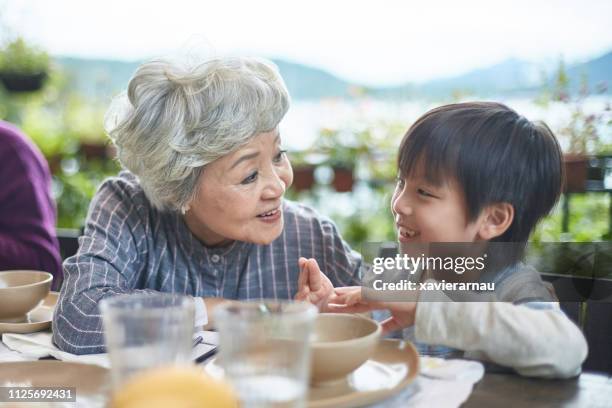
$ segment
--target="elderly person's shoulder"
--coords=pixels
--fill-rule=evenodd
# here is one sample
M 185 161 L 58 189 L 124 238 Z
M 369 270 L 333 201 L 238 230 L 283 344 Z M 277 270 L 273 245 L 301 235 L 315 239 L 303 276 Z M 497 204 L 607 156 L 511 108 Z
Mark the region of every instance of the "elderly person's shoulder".
M 99 187 L 91 203 L 90 215 L 97 210 L 115 213 L 119 211 L 123 212 L 132 209 L 136 213 L 146 211 L 148 212 L 152 207 L 137 177 L 132 173 L 128 171 L 122 171 L 116 176 L 110 177 L 104 180 Z
M 146 198 L 145 194 L 137 176 L 127 170 L 123 170 L 117 175 L 106 178 L 101 184 L 98 189 L 98 193 L 112 193 L 120 197 L 130 200 L 141 200 Z

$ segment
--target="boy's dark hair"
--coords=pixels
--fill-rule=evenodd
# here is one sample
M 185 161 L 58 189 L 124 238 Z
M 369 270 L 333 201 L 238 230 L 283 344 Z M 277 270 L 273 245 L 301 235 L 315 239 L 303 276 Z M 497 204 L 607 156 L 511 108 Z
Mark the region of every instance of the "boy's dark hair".
M 558 200 L 562 189 L 563 175 L 562 153 L 558 142 L 548 126 L 542 122 L 531 122 L 503 104 L 490 102 L 468 102 L 441 106 L 426 113 L 409 128 L 400 145 L 398 167 L 402 177 L 408 176 L 422 163 L 425 179 L 440 186 L 444 178 L 454 179 L 463 191 L 467 209 L 467 219 L 473 222 L 487 205 L 506 201 L 514 207 L 514 220 L 506 232 L 492 241 L 525 243 L 539 220 L 548 214 Z

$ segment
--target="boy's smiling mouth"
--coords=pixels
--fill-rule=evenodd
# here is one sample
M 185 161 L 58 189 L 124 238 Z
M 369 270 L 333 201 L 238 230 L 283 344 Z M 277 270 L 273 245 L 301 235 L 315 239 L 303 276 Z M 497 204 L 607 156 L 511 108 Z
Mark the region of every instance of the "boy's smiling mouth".
M 411 228 L 397 224 L 398 232 L 398 237 L 399 241 L 404 242 L 409 240 L 413 240 L 421 234 L 417 231 Z

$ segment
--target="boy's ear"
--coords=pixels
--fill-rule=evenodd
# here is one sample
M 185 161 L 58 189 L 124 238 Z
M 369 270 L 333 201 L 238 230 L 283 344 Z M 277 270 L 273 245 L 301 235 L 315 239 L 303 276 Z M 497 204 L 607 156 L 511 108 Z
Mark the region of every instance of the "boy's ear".
M 511 225 L 514 218 L 514 209 L 512 205 L 503 201 L 502 203 L 497 203 L 487 206 L 484 210 L 481 216 L 481 221 L 478 233 L 479 238 L 483 240 L 490 240 L 503 234 Z

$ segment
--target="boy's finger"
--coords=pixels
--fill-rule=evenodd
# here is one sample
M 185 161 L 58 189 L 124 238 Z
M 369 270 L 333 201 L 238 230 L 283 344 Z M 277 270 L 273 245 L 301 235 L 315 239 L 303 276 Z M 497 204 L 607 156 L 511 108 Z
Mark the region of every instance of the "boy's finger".
M 340 304 L 351 305 L 355 304 L 360 298 L 355 296 L 353 292 L 349 292 L 351 293 L 341 294 L 337 294 L 337 292 L 334 296 L 334 303 Z
M 349 286 L 347 287 L 339 287 L 334 289 L 336 294 L 341 295 L 343 295 L 349 293 L 362 290 L 360 286 Z
M 335 303 L 344 304 L 348 306 L 349 306 L 362 302 L 361 293 L 360 291 L 352 291 L 342 294 L 338 294 L 336 293 L 335 297 L 334 295 Z
M 342 304 L 329 303 L 327 307 L 329 311 L 340 313 L 361 313 L 368 312 L 374 310 L 370 305 L 360 304 L 349 306 Z
M 382 329 L 382 334 L 385 335 L 389 333 L 403 329 L 404 327 L 398 323 L 398 321 L 393 317 L 389 317 L 381 323 Z

